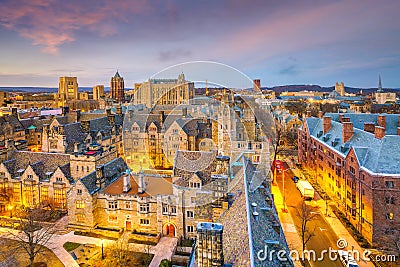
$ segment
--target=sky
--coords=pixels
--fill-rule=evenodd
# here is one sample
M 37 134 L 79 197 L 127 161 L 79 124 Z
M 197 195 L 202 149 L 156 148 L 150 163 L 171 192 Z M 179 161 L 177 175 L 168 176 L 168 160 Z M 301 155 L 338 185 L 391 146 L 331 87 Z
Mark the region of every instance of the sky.
M 301 0 L 256 0 L 252 1 L 234 0 L 200 0 L 196 1 L 162 0 L 122 0 L 116 1 L 100 0 L 70 1 L 48 0 L 0 0 L 0 86 L 36 86 L 57 87 L 59 76 L 77 76 L 79 86 L 92 86 L 98 84 L 108 85 L 117 68 L 125 80 L 125 87 L 132 88 L 135 82 L 143 81 L 169 66 L 194 61 L 211 61 L 228 65 L 253 79 L 260 78 L 262 87 L 293 84 L 318 84 L 322 86 L 332 86 L 338 81 L 352 87 L 377 87 L 379 74 L 384 88 L 400 88 L 400 24 L 399 19 L 400 1 L 396 0 Z M 196 79 L 193 74 L 187 73 L 186 79 Z M 185 67 L 176 70 L 185 72 Z

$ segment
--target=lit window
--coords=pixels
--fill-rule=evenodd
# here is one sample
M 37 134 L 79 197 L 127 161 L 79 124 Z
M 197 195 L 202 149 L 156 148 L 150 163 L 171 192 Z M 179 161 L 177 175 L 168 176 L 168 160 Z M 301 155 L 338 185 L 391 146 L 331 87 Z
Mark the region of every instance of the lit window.
M 125 204 L 125 208 L 127 209 L 131 209 L 131 202 L 130 201 L 126 201 Z
M 118 221 L 118 217 L 115 215 L 109 215 L 108 220 L 109 222 L 113 222 L 116 223 Z
M 85 204 L 83 200 L 80 200 L 76 201 L 76 208 L 79 209 L 83 209 L 85 206 Z
M 81 222 L 79 223 L 85 222 L 86 218 L 84 214 L 76 214 L 76 218 L 77 222 Z
M 394 214 L 392 213 L 387 213 L 386 215 L 386 219 L 389 220 L 393 220 Z

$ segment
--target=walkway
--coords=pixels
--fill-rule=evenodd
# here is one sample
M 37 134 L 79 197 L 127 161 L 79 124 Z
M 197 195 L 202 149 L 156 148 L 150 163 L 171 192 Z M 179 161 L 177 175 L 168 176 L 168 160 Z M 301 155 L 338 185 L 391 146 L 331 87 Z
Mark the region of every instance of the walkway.
M 171 258 L 175 251 L 177 244 L 178 239 L 173 237 L 162 237 L 157 245 L 151 250 L 154 255 L 154 256 L 149 266 L 150 267 L 158 267 L 160 263 L 163 259 L 166 259 L 171 260 Z

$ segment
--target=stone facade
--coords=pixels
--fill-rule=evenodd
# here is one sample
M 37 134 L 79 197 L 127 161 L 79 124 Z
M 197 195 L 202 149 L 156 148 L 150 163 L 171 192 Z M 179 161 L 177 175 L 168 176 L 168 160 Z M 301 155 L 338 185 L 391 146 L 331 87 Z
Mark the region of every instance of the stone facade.
M 68 105 L 68 101 L 74 100 L 78 100 L 78 86 L 77 77 L 60 77 L 59 80 L 59 87 L 58 91 L 57 98 L 58 107 L 63 107 Z

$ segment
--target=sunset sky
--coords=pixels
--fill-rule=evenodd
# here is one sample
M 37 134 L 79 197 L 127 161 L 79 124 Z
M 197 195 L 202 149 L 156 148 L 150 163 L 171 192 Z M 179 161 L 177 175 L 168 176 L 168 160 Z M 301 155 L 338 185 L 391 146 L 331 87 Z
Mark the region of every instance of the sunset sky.
M 58 76 L 78 76 L 79 86 L 91 86 L 98 84 L 108 85 L 117 68 L 124 78 L 126 87 L 133 87 L 133 83 L 142 81 L 168 66 L 188 61 L 203 60 L 221 62 L 242 71 L 252 78 L 261 78 L 263 86 L 294 84 L 317 84 L 331 87 L 337 81 L 343 81 L 347 86 L 360 87 L 377 87 L 378 75 L 382 76 L 383 86 L 400 88 L 400 0 L 341 0 L 332 1 L 314 0 L 254 1 L 234 0 L 184 1 L 164 0 L 156 1 L 136 0 L 132 1 L 80 0 L 59 1 L 55 0 L 0 0 L 0 35 L 0 86 L 41 86 L 58 87 Z

